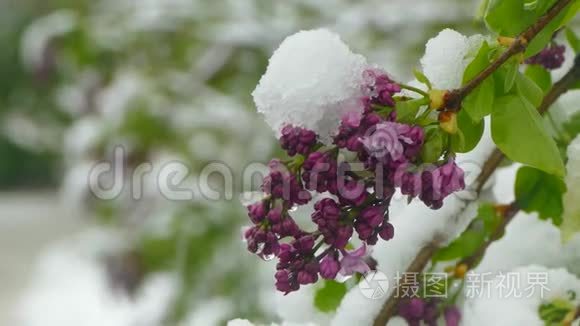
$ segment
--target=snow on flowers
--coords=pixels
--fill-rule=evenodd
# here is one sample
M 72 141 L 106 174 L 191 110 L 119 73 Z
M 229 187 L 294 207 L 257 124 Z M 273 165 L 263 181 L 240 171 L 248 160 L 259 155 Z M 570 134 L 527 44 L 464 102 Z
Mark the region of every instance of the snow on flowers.
M 314 283 L 321 277 L 327 279 L 367 272 L 376 267 L 369 253 L 369 248 L 381 239 L 387 241 L 395 237 L 395 229 L 389 221 L 389 206 L 397 188 L 410 199 L 418 198 L 432 209 L 439 209 L 447 196 L 465 187 L 463 171 L 456 165 L 453 152 L 443 147 L 434 161 L 424 162 L 420 153 L 427 147 L 425 127 L 438 125 L 428 119 L 399 121 L 396 102 L 410 100 L 401 94 L 403 86 L 382 70 L 369 65 L 362 56 L 352 53 L 339 37 L 327 30 L 301 31 L 287 38 L 272 57 L 267 70 L 253 94 L 256 106 L 279 137 L 280 145 L 288 154 L 289 160 L 272 159 L 262 185 L 263 199 L 248 206 L 248 214 L 253 225 L 245 231 L 244 236 L 249 251 L 265 259 L 277 258 L 276 289 L 285 293 L 296 291 L 303 285 Z M 324 197 L 315 203 L 311 218 L 314 230 L 309 231 L 298 226 L 291 214 L 294 207 L 307 204 L 317 197 Z M 355 236 L 363 244 L 357 249 L 352 248 Z

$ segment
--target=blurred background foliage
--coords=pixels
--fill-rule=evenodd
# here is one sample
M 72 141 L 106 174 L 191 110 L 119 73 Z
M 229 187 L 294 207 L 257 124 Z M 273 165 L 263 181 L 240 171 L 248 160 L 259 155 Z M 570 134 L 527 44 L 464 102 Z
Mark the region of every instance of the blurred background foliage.
M 129 191 L 129 179 L 122 195 L 113 200 L 97 200 L 89 191 L 87 175 L 93 165 L 102 160 L 111 160 L 116 145 L 125 149 L 125 171 L 132 171 L 143 162 L 151 162 L 154 170 L 175 159 L 185 163 L 192 169 L 186 184 L 195 185 L 200 171 L 211 161 L 226 162 L 237 177 L 249 162 L 266 162 L 275 152 L 275 138 L 254 110 L 250 94 L 265 69 L 271 52 L 284 37 L 299 30 L 325 26 L 337 31 L 352 48 L 388 70 L 399 80 L 408 80 L 424 49 L 425 41 L 443 28 L 455 28 L 466 34 L 484 31 L 482 24 L 475 21 L 478 4 L 477 0 L 416 0 L 411 4 L 405 0 L 326 1 L 308 0 L 271 1 L 267 0 L 98 0 L 3 0 L 0 4 L 0 39 L 3 45 L 0 58 L 0 189 L 60 189 L 69 207 L 79 207 L 79 218 L 91 215 L 96 223 L 121 232 L 127 246 L 107 255 L 104 266 L 112 275 L 112 282 L 134 293 L 149 274 L 163 271 L 175 275 L 178 283 L 174 298 L 163 320 L 170 325 L 183 320 L 202 303 L 213 298 L 226 298 L 231 304 L 219 321 L 238 316 L 268 321 L 274 312 L 261 309 L 261 288 L 272 289 L 271 281 L 260 276 L 254 256 L 245 255 L 239 228 L 246 223 L 245 211 L 236 198 L 239 192 L 252 189 L 236 189 L 234 200 L 210 201 L 199 196 L 199 188 L 193 201 L 167 201 L 156 191 L 155 180 L 146 178 L 143 199 L 133 200 Z M 219 188 L 222 180 L 212 180 Z

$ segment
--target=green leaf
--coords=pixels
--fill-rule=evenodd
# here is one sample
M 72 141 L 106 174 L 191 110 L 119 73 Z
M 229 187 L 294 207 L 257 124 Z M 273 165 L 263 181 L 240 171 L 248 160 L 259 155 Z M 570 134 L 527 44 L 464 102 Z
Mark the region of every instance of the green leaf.
M 505 90 L 506 78 L 508 70 L 509 69 L 505 66 L 501 66 L 499 69 L 494 72 L 492 76 L 494 80 L 495 88 L 495 95 L 496 99 L 507 94 Z
M 545 325 L 562 325 L 562 323 L 569 313 L 575 310 L 574 304 L 569 300 L 562 298 L 557 297 L 550 302 L 541 304 L 538 309 L 538 313 L 540 317 L 545 323 Z
M 478 215 L 479 216 L 475 217 L 483 222 L 484 230 L 486 237 L 490 238 L 489 237 L 497 228 L 501 223 L 502 217 L 498 215 L 494 206 L 490 204 L 481 204 L 478 210 Z
M 575 53 L 579 53 L 580 51 L 580 40 L 573 30 L 569 28 L 566 28 L 566 37 L 569 44 L 571 46 Z
M 555 142 L 550 136 L 536 108 L 527 100 L 521 96 L 507 95 L 496 100 L 492 114 L 491 119 L 492 124 L 491 128 L 493 141 L 509 159 L 526 164 L 544 171 L 559 176 L 564 176 L 564 165 Z
M 530 10 L 525 7 L 526 0 L 491 0 L 487 8 L 484 18 L 486 24 L 489 30 L 499 35 L 512 37 L 517 35 L 523 31 L 532 24 L 549 8 L 558 0 L 539 0 L 536 6 L 536 10 Z
M 474 123 L 478 122 L 485 116 L 491 113 L 495 92 L 495 83 L 493 78 L 487 78 L 465 98 L 462 104 L 464 110 L 468 112 Z M 487 42 L 483 42 L 477 54 L 470 64 L 467 67 L 463 76 L 463 84 L 467 83 L 488 66 L 490 62 L 490 55 L 491 49 Z
M 515 83 L 519 70 L 519 65 L 517 64 L 512 63 L 505 68 L 507 68 L 504 83 L 504 92 L 506 93 L 510 92 L 510 91 Z
M 484 128 L 484 120 L 481 120 L 475 123 L 465 110 L 460 110 L 457 116 L 457 120 L 459 132 L 455 135 L 451 135 L 450 139 L 451 141 L 451 148 L 454 152 L 459 153 L 465 153 L 471 151 L 479 142 L 483 134 Z
M 539 213 L 540 218 L 544 220 L 550 218 L 555 225 L 560 225 L 562 221 L 563 207 L 563 195 L 566 190 L 566 186 L 563 180 L 555 176 L 534 168 L 528 167 L 523 167 L 518 170 L 515 187 L 515 193 L 517 202 L 520 208 L 528 213 L 533 212 Z
M 580 133 L 580 112 L 578 112 L 574 114 L 563 124 L 563 128 L 565 132 L 567 137 L 571 140 L 575 139 Z
M 463 84 L 465 84 L 472 79 L 489 65 L 490 61 L 490 53 L 491 49 L 488 43 L 484 41 L 481 46 L 477 54 L 470 64 L 466 68 L 463 77 Z
M 432 89 L 432 85 L 428 78 L 422 72 L 417 69 L 414 69 L 413 73 L 414 73 L 415 78 L 420 82 L 424 84 L 428 87 L 429 90 Z
M 479 207 L 477 217 L 473 220 L 468 229 L 464 231 L 461 235 L 447 246 L 438 250 L 433 259 L 433 262 L 453 260 L 453 259 L 462 258 L 473 254 L 484 242 L 489 240 L 502 222 L 502 217 L 498 215 L 493 205 L 489 204 L 483 204 Z
M 547 11 L 549 8 L 550 3 L 547 1 L 539 1 L 538 5 L 536 6 L 536 10 L 538 14 L 540 14 Z
M 481 21 L 483 18 L 487 10 L 490 0 L 481 0 L 481 2 L 478 8 L 475 18 L 477 21 Z
M 526 0 L 524 3 L 524 9 L 527 10 L 536 10 L 541 6 L 538 6 L 538 1 L 536 0 Z
M 552 84 L 552 80 L 550 72 L 541 65 L 529 65 L 525 71 L 525 75 L 532 80 L 546 93 L 551 89 Z
M 444 141 L 444 135 L 442 131 L 439 127 L 434 127 L 426 129 L 425 138 L 425 142 L 422 148 L 421 155 L 421 160 L 425 163 L 432 163 L 438 161 L 441 156 L 443 151 Z
M 567 23 L 571 21 L 575 18 L 577 14 L 580 10 L 580 1 L 577 0 L 573 0 L 570 9 L 567 10 L 566 16 L 563 21 L 562 26 L 567 24 Z
M 332 312 L 336 310 L 340 304 L 344 296 L 347 292 L 347 287 L 345 283 L 341 283 L 331 280 L 325 280 L 323 287 L 317 290 L 314 297 L 314 304 L 317 309 L 322 312 Z
M 527 58 L 532 56 L 536 54 L 542 50 L 547 44 L 551 42 L 554 33 L 569 22 L 574 17 L 576 12 L 578 11 L 579 1 L 573 1 L 545 26 L 534 38 L 526 47 L 525 56 Z
M 542 15 L 558 1 L 556 0 L 537 0 L 534 6 L 529 6 L 530 0 L 491 0 L 484 15 L 484 19 L 489 30 L 503 36 L 515 37 L 538 20 L 538 18 Z M 555 31 L 556 31 L 569 22 L 575 15 L 578 9 L 579 1 L 574 1 L 563 10 L 542 29 L 526 47 L 525 56 L 529 57 L 534 55 L 540 51 L 550 42 Z
M 517 93 L 521 95 L 522 97 L 526 99 L 535 107 L 539 107 L 543 99 L 544 94 L 542 90 L 536 83 L 526 76 L 518 72 L 516 80 Z
M 491 113 L 493 109 L 493 105 L 495 97 L 495 83 L 493 78 L 487 78 L 475 89 L 465 98 L 462 104 L 464 109 L 470 116 L 474 123 L 478 122 Z
M 485 240 L 485 236 L 483 232 L 479 232 L 474 230 L 466 230 L 456 239 L 447 246 L 438 250 L 433 257 L 433 262 L 446 261 L 464 257 L 468 256 L 472 254 L 482 245 Z
M 397 114 L 397 121 L 404 123 L 409 123 L 414 122 L 415 118 L 421 107 L 425 105 L 424 99 L 420 98 L 421 99 L 416 99 L 397 102 L 395 107 Z

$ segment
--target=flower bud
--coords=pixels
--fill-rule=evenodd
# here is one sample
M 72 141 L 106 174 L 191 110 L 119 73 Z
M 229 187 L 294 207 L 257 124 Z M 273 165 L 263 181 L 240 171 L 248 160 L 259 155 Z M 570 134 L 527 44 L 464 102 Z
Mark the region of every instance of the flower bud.
M 387 241 L 393 238 L 394 236 L 394 231 L 395 233 L 394 226 L 390 223 L 386 222 L 382 229 L 379 233 L 379 235 L 383 240 Z
M 267 215 L 268 220 L 273 224 L 275 224 L 279 223 L 282 219 L 282 210 L 280 207 L 276 207 L 269 211 Z
M 267 213 L 267 209 L 266 204 L 262 201 L 255 203 L 248 206 L 247 205 L 248 215 L 253 223 L 256 224 L 260 223 L 266 217 Z
M 314 238 L 310 236 L 303 236 L 293 242 L 293 245 L 296 250 L 301 253 L 309 253 L 312 249 L 314 246 Z
M 465 264 L 460 264 L 456 266 L 453 272 L 454 276 L 461 279 L 464 278 L 468 270 L 468 266 Z
M 362 210 L 362 211 L 359 218 L 367 224 L 372 227 L 377 227 L 383 222 L 384 216 L 384 211 L 382 207 L 378 206 L 371 206 Z
M 494 208 L 495 214 L 501 216 L 505 216 L 507 212 L 510 208 L 510 205 L 495 205 Z
M 457 307 L 453 306 L 449 307 L 447 307 L 444 312 L 444 317 L 446 325 L 447 326 L 458 326 L 460 322 L 461 318 L 461 313 Z
M 408 319 L 422 319 L 425 309 L 425 303 L 422 299 L 418 298 L 413 298 L 408 301 L 403 303 L 399 308 L 399 313 L 403 318 Z
M 447 92 L 448 91 L 444 90 L 433 89 L 429 91 L 430 104 L 430 108 L 433 109 L 437 110 L 442 108 L 444 104 L 444 100 L 445 96 Z
M 445 111 L 446 112 L 441 112 L 439 115 L 439 120 L 441 129 L 450 134 L 455 134 L 458 132 L 457 115 L 455 112 L 451 112 Z
M 297 280 L 299 284 L 305 285 L 315 283 L 318 279 L 318 278 L 317 274 L 310 273 L 304 270 L 300 271 L 299 271 L 297 275 Z
M 336 258 L 330 254 L 325 257 L 322 260 L 320 264 L 320 274 L 322 278 L 327 279 L 334 279 L 340 269 L 340 265 Z

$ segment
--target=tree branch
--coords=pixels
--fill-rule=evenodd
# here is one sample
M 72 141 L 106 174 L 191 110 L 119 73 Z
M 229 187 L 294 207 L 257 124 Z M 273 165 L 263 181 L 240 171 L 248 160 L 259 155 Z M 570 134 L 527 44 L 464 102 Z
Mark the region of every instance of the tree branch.
M 424 270 L 431 258 L 438 248 L 437 244 L 433 242 L 423 247 L 407 269 L 405 273 L 409 275 L 420 273 Z M 395 295 L 403 284 L 398 284 L 391 295 L 384 304 L 381 310 L 375 319 L 373 325 L 376 326 L 382 326 L 386 325 L 390 318 L 397 312 L 397 308 L 399 303 L 399 298 Z
M 559 0 L 542 16 L 532 25 L 530 26 L 516 38 L 506 51 L 501 54 L 496 60 L 462 87 L 448 92 L 445 98 L 444 108 L 448 111 L 458 112 L 461 108 L 461 104 L 464 98 L 512 57 L 519 53 L 524 52 L 527 46 L 538 34 L 544 27 L 548 24 L 566 7 L 573 1 L 571 0 Z
M 540 114 L 544 115 L 560 96 L 565 93 L 580 81 L 580 54 L 574 60 L 574 65 L 566 74 L 563 78 L 556 82 L 544 98 L 538 109 Z M 484 243 L 474 254 L 461 260 L 459 264 L 465 263 L 469 269 L 475 267 L 484 256 L 490 244 L 499 239 L 504 232 L 506 227 L 513 218 L 520 210 L 520 209 L 515 201 L 504 207 L 501 214 L 503 218 L 501 223 L 492 235 L 489 240 Z M 480 177 L 482 176 L 485 166 L 489 164 L 488 170 L 493 166 L 498 167 L 504 156 L 497 148 L 485 164 Z M 480 189 L 483 185 L 480 183 L 477 188 Z M 487 178 L 482 179 L 487 180 Z
M 562 323 L 563 326 L 571 326 L 573 322 L 579 319 L 580 317 L 580 306 L 579 306 L 574 310 L 573 314 L 570 319 L 572 320 L 567 320 L 565 319 Z
M 496 148 L 489 157 L 484 164 L 481 171 L 476 180 L 476 191 L 478 195 L 487 181 L 499 166 L 505 157 L 503 153 L 497 148 Z
M 577 55 L 574 60 L 574 64 L 572 68 L 557 82 L 553 86 L 550 91 L 546 94 L 541 104 L 538 108 L 538 110 L 542 115 L 546 113 L 555 101 L 562 95 L 575 86 L 580 80 L 580 55 Z
M 580 55 L 575 58 L 574 65 L 561 80 L 554 84 L 550 90 L 545 96 L 537 110 L 542 114 L 546 113 L 549 109 L 560 96 L 565 93 L 580 80 Z M 463 263 L 472 268 L 481 261 L 490 245 L 495 241 L 501 238 L 507 226 L 513 219 L 520 209 L 517 204 L 514 202 L 508 205 L 503 206 L 502 213 L 503 218 L 502 222 L 494 232 L 488 241 L 478 248 L 474 254 L 461 260 L 459 264 Z M 483 168 L 476 180 L 476 189 L 478 196 L 483 186 L 489 179 L 500 164 L 504 157 L 502 152 L 497 147 L 484 164 Z M 418 273 L 422 272 L 431 260 L 432 256 L 438 249 L 437 242 L 433 241 L 421 249 L 418 254 L 407 269 L 405 273 Z M 396 288 L 392 293 L 383 306 L 373 323 L 374 326 L 384 326 L 397 312 L 399 299 L 396 295 Z
M 497 228 L 491 235 L 488 241 L 484 242 L 473 254 L 460 260 L 457 265 L 465 264 L 469 270 L 471 269 L 477 266 L 477 265 L 485 255 L 487 250 L 491 244 L 502 237 L 508 224 L 512 221 L 515 216 L 520 210 L 520 209 L 515 201 L 510 204 L 501 207 L 501 211 L 502 219 L 501 224 Z

